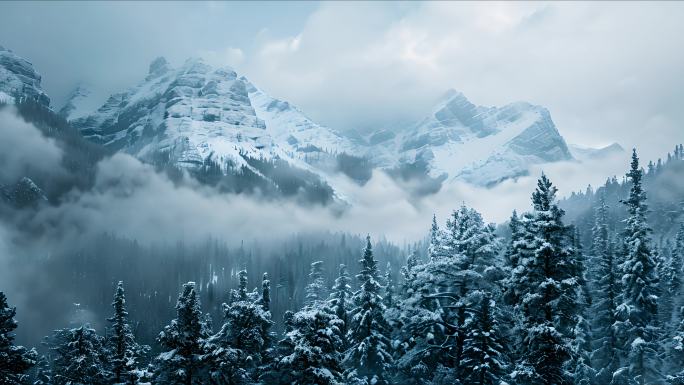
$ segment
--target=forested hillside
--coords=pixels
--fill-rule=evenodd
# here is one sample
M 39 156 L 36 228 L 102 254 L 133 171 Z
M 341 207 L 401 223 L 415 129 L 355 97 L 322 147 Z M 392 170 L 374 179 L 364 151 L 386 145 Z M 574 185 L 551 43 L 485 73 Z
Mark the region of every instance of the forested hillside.
M 294 238 L 272 258 L 257 244 L 231 249 L 214 240 L 198 247 L 178 244 L 175 249 L 149 249 L 132 242 L 105 236 L 76 253 L 42 261 L 50 273 L 35 280 L 54 280 L 44 287 L 60 287 L 66 299 L 84 285 L 98 288 L 82 296 L 93 309 L 83 309 L 64 300 L 51 301 L 53 306 L 74 306 L 72 320 L 59 320 L 64 327 L 46 338 L 41 353 L 12 345 L 15 311 L 2 296 L 4 345 L 0 351 L 12 364 L 2 372 L 7 378 L 52 383 L 315 384 L 681 384 L 684 379 L 684 297 L 681 292 L 684 251 L 684 226 L 681 222 L 681 191 L 675 188 L 682 173 L 682 145 L 673 154 L 644 172 L 635 151 L 624 182 L 612 178 L 599 189 L 558 201 L 556 186 L 543 174 L 531 196 L 533 210 L 511 216 L 509 240 L 498 237 L 494 224 L 487 224 L 478 212 L 464 205 L 455 209 L 443 226 L 433 219 L 427 244 L 413 245 L 407 257 L 396 247 L 344 235 L 331 235 L 321 238 Z M 96 282 L 113 271 L 124 280 L 116 286 Z M 39 316 L 41 303 L 16 310 Z M 59 273 L 65 260 L 70 270 Z M 108 319 L 104 315 L 113 295 Z M 144 273 L 157 268 L 154 278 Z

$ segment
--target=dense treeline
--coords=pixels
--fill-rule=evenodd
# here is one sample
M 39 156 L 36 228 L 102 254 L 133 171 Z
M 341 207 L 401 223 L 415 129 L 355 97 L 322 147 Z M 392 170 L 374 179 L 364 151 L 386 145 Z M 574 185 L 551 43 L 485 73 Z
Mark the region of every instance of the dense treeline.
M 621 200 L 625 214 L 614 219 L 607 195 L 599 190 L 588 241 L 583 241 L 580 227 L 566 224 L 565 213 L 556 199 L 557 190 L 548 178 L 542 175 L 532 196 L 532 211 L 511 216 L 509 240 L 498 238 L 494 225 L 485 223 L 478 212 L 465 206 L 456 209 L 442 227 L 433 219 L 426 255 L 417 251 L 408 256 L 397 281 L 390 268 L 383 272 L 369 237 L 354 266 L 341 265 L 331 272 L 330 261 L 311 261 L 308 276 L 294 278 L 308 281 L 300 302 L 278 317 L 273 317 L 274 292 L 269 273 L 259 277 L 255 285 L 245 269 L 229 276 L 237 283 L 221 304 L 221 318 L 214 317 L 199 293 L 208 287 L 203 283 L 182 283 L 173 314 L 158 329 L 155 353 L 137 341 L 131 320 L 145 316 L 129 312 L 122 282 L 116 287 L 110 324 L 103 336 L 87 325 L 57 330 L 45 341 L 49 350 L 39 358 L 37 352 L 13 345 L 14 311 L 0 295 L 0 356 L 12 364 L 1 366 L 3 383 L 72 384 L 156 383 L 161 384 L 397 384 L 538 385 L 593 384 L 634 385 L 684 383 L 684 296 L 681 292 L 684 254 L 684 224 L 680 224 L 673 238 L 658 244 L 653 241 L 644 173 L 634 152 L 625 185 L 629 188 Z M 668 168 L 684 161 L 680 145 Z M 248 266 L 251 272 L 267 270 L 262 266 Z M 358 272 L 354 279 L 348 272 L 349 266 Z M 337 274 L 333 285 L 329 275 Z

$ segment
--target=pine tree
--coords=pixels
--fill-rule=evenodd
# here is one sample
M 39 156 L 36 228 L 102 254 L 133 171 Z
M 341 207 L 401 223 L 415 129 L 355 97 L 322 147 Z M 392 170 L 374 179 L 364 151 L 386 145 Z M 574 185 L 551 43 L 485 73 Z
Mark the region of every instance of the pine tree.
M 27 377 L 27 372 L 36 364 L 37 354 L 33 349 L 29 350 L 22 346 L 18 346 L 14 344 L 14 340 L 15 336 L 13 331 L 17 328 L 17 323 L 14 318 L 16 312 L 16 308 L 10 308 L 5 294 L 0 291 L 0 384 L 21 384 Z
M 259 303 L 262 309 L 261 318 L 261 334 L 263 342 L 261 357 L 261 367 L 259 371 L 262 373 L 269 371 L 272 367 L 275 357 L 275 353 L 273 345 L 273 341 L 275 336 L 271 330 L 274 323 L 272 320 L 270 309 L 270 281 L 268 278 L 268 274 L 265 272 L 262 279 L 262 294 Z
M 573 330 L 574 334 L 571 347 L 572 355 L 572 360 L 569 368 L 573 373 L 573 380 L 575 385 L 590 385 L 594 383 L 597 373 L 591 361 L 591 345 L 592 341 L 590 323 L 584 311 L 582 311 L 578 314 L 576 324 Z
M 340 347 L 342 342 L 339 336 L 340 332 L 339 327 L 342 322 L 336 315 L 318 307 L 309 307 L 294 314 L 291 320 L 289 330 L 286 335 L 289 354 L 283 356 L 277 361 L 278 375 L 272 383 L 285 385 L 294 384 L 309 384 L 332 385 L 345 383 L 342 372 Z
M 158 355 L 156 359 L 155 383 L 186 385 L 203 384 L 206 380 L 203 359 L 205 353 L 204 342 L 209 336 L 209 332 L 205 319 L 202 315 L 199 297 L 196 291 L 194 282 L 189 282 L 183 285 L 183 290 L 178 299 L 176 306 L 177 317 L 160 333 L 158 340 L 165 352 Z
M 309 282 L 306 288 L 306 305 L 309 307 L 313 307 L 322 306 L 324 299 L 327 298 L 327 286 L 325 282 L 325 278 L 323 268 L 323 261 L 316 261 L 311 263 L 309 278 Z
M 668 368 L 668 372 L 671 373 L 667 378 L 669 383 L 675 385 L 684 385 L 684 308 L 680 308 L 680 313 L 677 318 L 679 322 L 670 340 L 666 341 Z
M 596 380 L 598 384 L 608 384 L 619 367 L 619 355 L 620 349 L 618 337 L 615 333 L 614 325 L 617 320 L 616 312 L 620 290 L 618 269 L 608 228 L 608 207 L 605 202 L 605 197 L 601 195 L 595 213 L 592 231 L 592 257 L 595 268 L 592 274 L 594 283 L 596 301 L 592 304 L 593 322 L 593 350 L 591 358 L 594 367 L 598 369 Z
M 468 317 L 463 328 L 467 330 L 466 337 L 464 341 L 463 358 L 462 364 L 463 368 L 463 385 L 498 385 L 502 383 L 508 368 L 508 358 L 504 348 L 503 339 L 499 330 L 500 326 L 497 321 L 496 305 L 489 293 L 479 291 L 472 294 L 473 304 L 468 310 Z
M 469 297 L 481 289 L 492 290 L 496 275 L 493 271 L 496 257 L 500 249 L 499 242 L 495 235 L 495 229 L 493 225 L 486 225 L 481 216 L 476 210 L 462 205 L 459 209 L 454 211 L 450 219 L 447 223 L 447 233 L 444 239 L 445 247 L 448 251 L 450 256 L 448 263 L 453 265 L 455 270 L 446 277 L 449 283 L 446 287 L 441 288 L 435 296 L 442 302 L 445 313 L 445 320 L 455 328 L 452 340 L 456 343 L 453 348 L 454 366 L 458 372 L 460 368 L 464 341 L 466 336 L 465 323 L 467 315 L 467 307 L 472 305 L 473 300 Z
M 255 301 L 251 300 L 247 294 L 246 272 L 240 275 L 240 285 L 233 297 L 239 299 L 227 304 L 223 303 L 224 317 L 224 323 L 219 331 L 206 340 L 204 348 L 207 352 L 205 359 L 209 366 L 209 371 L 212 384 L 247 384 L 257 381 L 261 370 L 268 366 L 267 356 L 268 352 L 267 342 L 270 338 L 270 329 L 271 321 L 270 312 L 265 310 L 263 306 L 263 296 Z
M 346 266 L 340 263 L 338 276 L 335 281 L 329 301 L 329 307 L 332 311 L 342 322 L 339 326 L 341 342 L 343 347 L 347 348 L 347 342 L 346 338 L 350 321 L 349 316 L 349 309 L 351 305 L 352 297 L 353 293 L 350 284 L 350 278 L 348 274 Z
M 101 385 L 108 384 L 111 373 L 106 370 L 107 358 L 103 344 L 104 338 L 96 334 L 95 330 L 90 328 L 86 325 L 78 328 L 56 330 L 48 344 L 54 357 L 53 364 L 53 373 L 52 384 L 57 385 Z
M 52 375 L 51 366 L 49 361 L 44 355 L 39 358 L 35 367 L 35 373 L 33 376 L 33 381 L 30 385 L 50 385 L 52 382 Z
M 525 228 L 525 234 L 521 239 L 517 239 L 517 254 L 513 258 L 518 261 L 517 265 L 512 271 L 510 281 L 513 292 L 511 296 L 514 300 L 514 309 L 520 318 L 521 328 L 519 332 L 522 338 L 517 344 L 519 360 L 512 375 L 516 383 L 534 385 L 557 385 L 572 384 L 573 378 L 565 368 L 565 364 L 573 358 L 571 349 L 566 341 L 574 338 L 573 328 L 576 321 L 577 299 L 579 295 L 577 267 L 572 246 L 572 234 L 562 221 L 564 213 L 555 202 L 556 189 L 544 174 L 542 175 L 532 196 L 534 210 L 531 214 L 523 216 L 521 223 Z
M 573 236 L 575 269 L 574 275 L 579 288 L 579 292 L 576 298 L 567 298 L 571 300 L 566 302 L 572 306 L 576 306 L 575 315 L 575 323 L 573 329 L 573 340 L 571 345 L 572 357 L 570 368 L 573 374 L 574 385 L 588 385 L 592 384 L 596 375 L 596 371 L 593 368 L 591 360 L 592 346 L 592 339 L 590 322 L 587 316 L 587 312 L 592 303 L 592 300 L 586 276 L 585 261 L 579 230 L 576 226 Z
M 271 301 L 270 294 L 270 280 L 268 279 L 268 275 L 266 272 L 263 274 L 262 283 L 262 289 L 261 304 L 264 311 L 270 311 L 270 305 Z
M 392 308 L 394 305 L 394 281 L 392 277 L 391 269 L 391 265 L 388 261 L 385 274 L 385 294 L 383 298 L 383 302 L 386 308 Z
M 683 306 L 681 293 L 682 285 L 682 275 L 684 271 L 684 224 L 682 222 L 675 238 L 675 243 L 673 247 L 668 242 L 666 251 L 669 251 L 669 256 L 661 272 L 663 286 L 661 290 L 662 297 L 659 301 L 659 307 L 662 311 L 661 321 L 666 327 L 671 324 L 677 327 L 677 320 L 679 313 L 679 307 Z
M 132 384 L 137 384 L 137 375 L 136 373 L 138 361 L 141 357 L 149 348 L 145 346 L 141 346 L 136 342 L 128 320 L 128 313 L 126 309 L 123 282 L 119 281 L 112 305 L 114 308 L 114 316 L 108 319 L 112 324 L 112 335 L 107 339 L 108 357 L 108 361 L 111 366 L 114 383 L 121 383 L 126 381 Z
M 385 308 L 380 295 L 381 287 L 379 281 L 379 273 L 376 261 L 373 254 L 369 235 L 362 259 L 360 260 L 361 270 L 357 277 L 361 288 L 354 294 L 353 301 L 354 307 L 351 312 L 351 320 L 348 335 L 351 347 L 346 354 L 345 361 L 348 368 L 347 379 L 356 377 L 369 384 L 384 385 L 389 383 L 392 367 L 392 359 L 390 341 L 388 337 L 390 333 L 389 326 L 384 316 Z
M 626 366 L 620 372 L 627 375 L 630 381 L 636 384 L 656 384 L 661 382 L 660 366 L 657 342 L 661 334 L 657 325 L 658 305 L 658 280 L 656 262 L 649 238 L 650 229 L 646 222 L 646 197 L 642 187 L 642 171 L 639 167 L 639 160 L 634 149 L 632 156 L 631 169 L 627 175 L 631 182 L 629 197 L 625 202 L 629 215 L 624 235 L 626 250 L 625 259 L 621 266 L 622 275 L 621 284 L 623 289 L 618 312 L 620 319 L 617 326 L 627 337 L 624 347 Z

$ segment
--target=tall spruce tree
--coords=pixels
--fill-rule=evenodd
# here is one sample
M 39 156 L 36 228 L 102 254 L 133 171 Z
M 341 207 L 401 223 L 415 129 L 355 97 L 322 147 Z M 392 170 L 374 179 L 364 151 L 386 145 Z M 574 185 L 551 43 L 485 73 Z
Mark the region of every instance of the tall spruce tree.
M 384 280 L 385 282 L 385 289 L 383 298 L 383 302 L 388 309 L 394 307 L 394 289 L 395 291 L 393 276 L 392 278 L 391 265 L 388 261 L 386 268 Z
M 368 236 L 365 250 L 360 261 L 361 270 L 357 277 L 361 288 L 354 293 L 353 300 L 354 307 L 351 312 L 351 320 L 349 328 L 348 337 L 351 346 L 345 357 L 345 363 L 348 369 L 346 373 L 347 379 L 357 378 L 363 383 L 381 385 L 389 384 L 393 365 L 391 351 L 389 326 L 384 316 L 385 307 L 382 301 L 380 279 L 377 263 L 373 255 L 370 237 Z
M 642 184 L 642 172 L 635 149 L 632 155 L 631 167 L 627 175 L 631 183 L 629 196 L 625 203 L 629 214 L 624 233 L 625 252 L 624 261 L 621 266 L 622 277 L 621 281 L 622 289 L 621 302 L 618 306 L 619 321 L 616 325 L 626 338 L 623 349 L 625 353 L 624 364 L 617 377 L 622 381 L 641 385 L 661 383 L 660 362 L 658 355 L 658 341 L 661 331 L 658 325 L 658 281 L 657 262 L 650 244 L 650 229 L 646 221 L 647 206 Z
M 353 293 L 350 284 L 350 278 L 345 265 L 340 263 L 338 275 L 333 286 L 328 305 L 331 310 L 342 322 L 339 326 L 340 337 L 343 348 L 347 348 L 347 334 L 350 320 L 349 315 L 350 308 L 352 304 L 352 299 Z
M 668 382 L 673 385 L 684 385 L 684 307 L 682 307 L 677 318 L 678 324 L 669 340 L 667 340 L 665 345 L 667 349 L 667 371 L 669 374 L 667 377 Z
M 136 385 L 138 376 L 136 372 L 139 360 L 148 349 L 148 347 L 139 345 L 136 341 L 128 320 L 123 282 L 119 280 L 112 305 L 114 309 L 114 315 L 107 320 L 112 323 L 112 331 L 106 343 L 108 358 L 114 382 L 119 383 L 125 382 Z
M 219 331 L 206 340 L 205 348 L 207 352 L 205 358 L 209 366 L 210 378 L 213 384 L 246 384 L 257 382 L 262 372 L 268 369 L 269 349 L 271 319 L 270 312 L 265 310 L 263 303 L 263 296 L 253 301 L 247 294 L 247 283 L 246 274 L 240 274 L 240 287 L 232 296 L 237 299 L 228 304 L 223 303 L 224 317 L 224 323 Z M 262 283 L 262 288 L 270 285 Z
M 504 347 L 504 342 L 497 319 L 496 304 L 489 293 L 480 291 L 472 293 L 473 303 L 468 310 L 468 317 L 465 323 L 466 337 L 464 341 L 462 381 L 463 385 L 499 385 L 503 383 L 506 376 L 509 365 L 508 357 Z
M 593 351 L 591 357 L 593 365 L 598 371 L 596 375 L 596 383 L 601 384 L 609 384 L 620 365 L 620 348 L 618 337 L 615 332 L 614 326 L 617 321 L 616 313 L 620 291 L 619 281 L 620 277 L 608 226 L 609 222 L 608 214 L 609 208 L 606 204 L 604 195 L 600 195 L 599 202 L 594 214 L 594 225 L 592 229 L 592 245 L 591 249 L 594 268 L 592 272 L 592 277 L 596 300 L 592 303 L 593 325 Z
M 86 325 L 78 328 L 56 330 L 48 343 L 53 356 L 52 381 L 53 385 L 104 385 L 110 382 L 111 373 L 107 369 L 107 359 L 104 347 L 104 339 L 92 329 Z
M 203 360 L 205 352 L 205 340 L 210 336 L 210 331 L 202 314 L 199 297 L 194 282 L 189 282 L 183 285 L 183 289 L 177 301 L 176 307 L 177 317 L 160 333 L 158 340 L 161 346 L 165 351 L 157 356 L 155 363 L 155 383 L 186 385 L 203 384 L 207 382 L 205 364 Z
M 340 350 L 342 346 L 339 327 L 343 323 L 336 315 L 320 307 L 307 307 L 292 316 L 286 337 L 289 348 L 287 354 L 279 358 L 277 364 L 278 374 L 271 383 L 280 385 L 299 384 L 310 384 L 331 385 L 346 384 L 344 377 L 341 363 L 342 357 Z
M 573 358 L 572 350 L 568 342 L 574 338 L 573 329 L 577 320 L 576 314 L 579 292 L 576 261 L 572 243 L 572 234 L 562 221 L 564 211 L 560 209 L 555 201 L 556 189 L 544 174 L 542 175 L 532 196 L 534 211 L 521 219 L 521 225 L 525 227 L 525 235 L 513 241 L 517 243 L 514 259 L 518 261 L 516 267 L 512 270 L 510 280 L 515 311 L 521 321 L 520 340 L 515 344 L 518 348 L 518 361 L 512 376 L 516 383 L 528 385 L 562 385 L 574 383 L 571 374 L 566 368 L 566 363 Z
M 33 349 L 28 349 L 22 346 L 18 346 L 14 344 L 14 331 L 17 327 L 17 323 L 14 317 L 16 314 L 16 308 L 10 308 L 5 294 L 0 291 L 0 384 L 21 384 L 26 380 L 28 371 L 36 364 L 37 354 Z
M 309 282 L 306 287 L 306 306 L 313 307 L 322 306 L 324 301 L 327 297 L 327 287 L 323 267 L 323 261 L 316 261 L 311 263 L 309 277 Z
M 454 365 L 458 373 L 460 368 L 466 331 L 464 326 L 467 316 L 467 307 L 472 306 L 473 300 L 469 297 L 481 289 L 492 290 L 495 274 L 491 271 L 494 269 L 495 261 L 500 249 L 499 241 L 495 235 L 495 226 L 485 224 L 480 213 L 473 209 L 462 205 L 459 209 L 454 211 L 447 225 L 445 241 L 445 246 L 451 257 L 449 263 L 454 264 L 455 270 L 447 278 L 450 284 L 442 289 L 434 296 L 442 302 L 447 322 L 454 326 L 455 332 L 452 339 L 455 343 L 453 350 Z
M 661 322 L 666 329 L 666 333 L 671 333 L 678 325 L 679 309 L 683 304 L 681 291 L 683 282 L 684 266 L 684 223 L 681 223 L 675 238 L 675 242 L 673 246 L 668 242 L 665 250 L 669 255 L 661 274 L 663 278 L 661 288 L 662 297 L 659 301 L 659 311 L 661 308 Z

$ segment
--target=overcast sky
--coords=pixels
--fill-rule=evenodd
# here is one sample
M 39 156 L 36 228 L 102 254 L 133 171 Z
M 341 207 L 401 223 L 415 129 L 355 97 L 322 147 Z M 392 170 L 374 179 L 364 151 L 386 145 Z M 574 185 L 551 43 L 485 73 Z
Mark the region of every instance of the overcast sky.
M 106 94 L 134 85 L 145 76 L 150 60 L 163 54 L 176 66 L 189 56 L 201 56 L 214 64 L 229 64 L 269 93 L 292 102 L 316 120 L 337 128 L 374 129 L 421 117 L 447 88 L 459 89 L 476 104 L 500 105 L 521 99 L 546 106 L 567 142 L 598 146 L 617 141 L 625 147 L 638 146 L 646 159 L 660 156 L 676 142 L 684 141 L 684 22 L 684 2 L 527 3 L 474 3 L 452 2 L 422 3 L 359 2 L 299 3 L 201 3 L 161 2 L 139 3 L 73 2 L 16 3 L 0 2 L 0 43 L 32 61 L 44 78 L 44 86 L 58 106 L 77 81 L 86 82 Z

